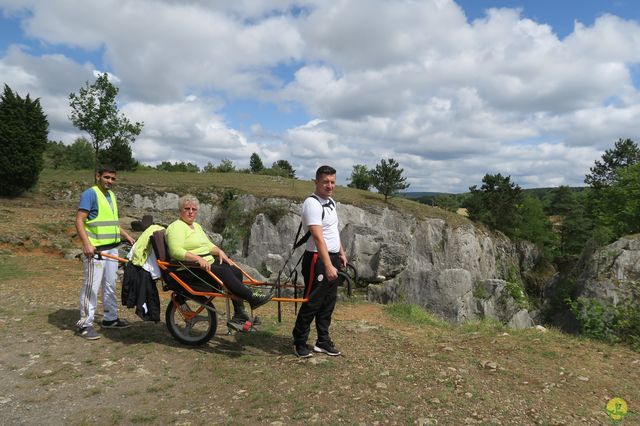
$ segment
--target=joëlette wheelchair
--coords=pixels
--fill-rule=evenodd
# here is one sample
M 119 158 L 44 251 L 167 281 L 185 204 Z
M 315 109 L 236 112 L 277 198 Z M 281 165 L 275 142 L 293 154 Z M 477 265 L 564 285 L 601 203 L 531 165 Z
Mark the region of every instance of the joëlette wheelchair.
M 162 285 L 163 291 L 171 291 L 171 299 L 167 307 L 165 317 L 166 325 L 171 335 L 182 344 L 193 346 L 207 343 L 214 335 L 217 328 L 217 311 L 213 304 L 214 298 L 226 298 L 226 316 L 230 319 L 230 306 L 229 299 L 236 296 L 230 295 L 221 279 L 212 272 L 207 271 L 211 278 L 218 286 L 210 285 L 212 291 L 203 291 L 197 290 L 176 275 L 175 271 L 181 268 L 194 269 L 199 269 L 198 264 L 185 262 L 175 262 L 169 259 L 168 250 L 165 239 L 165 230 L 160 230 L 153 233 L 151 240 L 152 247 L 161 271 Z M 278 322 L 282 321 L 282 310 L 281 303 L 294 303 L 296 312 L 298 303 L 306 303 L 309 299 L 309 291 L 304 294 L 305 286 L 297 283 L 297 265 L 289 271 L 285 271 L 291 257 L 290 255 L 273 283 L 257 281 L 236 264 L 232 263 L 242 271 L 244 284 L 256 288 L 261 288 L 274 294 L 272 301 L 278 302 Z M 346 288 L 347 295 L 351 297 L 354 286 L 357 281 L 357 270 L 349 263 L 345 269 L 339 272 L 340 279 Z

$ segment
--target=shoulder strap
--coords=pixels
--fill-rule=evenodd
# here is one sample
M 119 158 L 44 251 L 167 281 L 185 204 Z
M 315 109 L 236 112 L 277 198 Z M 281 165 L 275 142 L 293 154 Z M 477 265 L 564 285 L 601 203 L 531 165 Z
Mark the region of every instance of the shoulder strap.
M 293 249 L 296 249 L 302 245 L 307 242 L 307 241 L 311 235 L 308 230 L 298 241 L 298 237 L 302 229 L 302 219 L 299 225 L 298 230 L 294 239 L 294 244 Z M 323 220 L 325 215 L 324 206 L 321 202 L 319 198 L 316 194 L 311 194 L 309 198 L 313 198 L 320 203 L 323 208 L 322 213 L 321 219 Z

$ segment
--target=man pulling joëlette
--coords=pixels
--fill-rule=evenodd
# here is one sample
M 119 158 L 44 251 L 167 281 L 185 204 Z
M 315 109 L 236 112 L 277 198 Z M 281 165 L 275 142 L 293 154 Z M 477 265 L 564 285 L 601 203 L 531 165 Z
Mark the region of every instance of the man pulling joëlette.
M 118 263 L 104 258 L 98 259 L 94 257 L 94 253 L 103 252 L 116 256 L 118 252 L 117 248 L 122 238 L 133 244 L 134 240 L 126 231 L 119 226 L 118 208 L 115 195 L 111 190 L 116 178 L 116 171 L 113 167 L 103 166 L 97 169 L 96 178 L 96 184 L 82 193 L 75 220 L 75 226 L 82 243 L 84 257 L 83 262 L 84 277 L 80 295 L 80 318 L 76 325 L 80 336 L 91 341 L 100 337 L 93 327 L 94 318 L 97 302 L 97 293 L 102 285 L 103 295 L 103 308 L 104 312 L 102 327 L 107 328 L 125 328 L 129 326 L 126 322 L 118 318 L 118 311 L 116 295 L 116 282 Z

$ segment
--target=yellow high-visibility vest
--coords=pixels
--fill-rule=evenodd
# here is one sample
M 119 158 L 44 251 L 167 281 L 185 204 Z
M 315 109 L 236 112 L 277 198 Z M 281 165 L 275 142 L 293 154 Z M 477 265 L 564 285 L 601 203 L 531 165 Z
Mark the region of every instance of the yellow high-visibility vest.
M 111 244 L 115 244 L 120 242 L 120 232 L 118 218 L 118 211 L 116 199 L 114 193 L 109 190 L 108 192 L 112 201 L 111 205 L 106 197 L 97 185 L 92 187 L 97 196 L 98 206 L 98 215 L 94 218 L 85 222 L 84 227 L 91 244 L 96 247 Z

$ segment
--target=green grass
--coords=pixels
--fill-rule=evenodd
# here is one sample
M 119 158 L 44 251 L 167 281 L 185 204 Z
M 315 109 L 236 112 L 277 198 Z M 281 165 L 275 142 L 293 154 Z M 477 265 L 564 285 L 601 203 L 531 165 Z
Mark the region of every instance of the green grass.
M 119 172 L 116 188 L 121 187 L 141 188 L 137 192 L 143 194 L 153 190 L 158 193 L 169 192 L 204 194 L 215 192 L 222 193 L 228 189 L 241 193 L 252 194 L 258 197 L 272 197 L 303 201 L 314 189 L 313 180 L 302 180 L 234 172 L 228 173 L 205 173 L 165 172 L 154 170 L 142 170 L 133 172 Z M 471 223 L 467 218 L 445 210 L 425 205 L 415 201 L 400 197 L 390 198 L 386 204 L 383 196 L 377 193 L 341 186 L 337 186 L 334 198 L 341 203 L 350 204 L 367 209 L 377 209 L 388 208 L 407 212 L 419 218 L 436 218 L 445 220 L 453 226 Z M 77 171 L 45 169 L 40 175 L 38 191 L 47 194 L 60 190 L 74 189 L 78 191 L 82 191 L 93 184 L 93 172 L 88 170 Z M 348 171 L 338 171 L 339 175 Z
M 509 331 L 510 332 L 514 332 L 514 330 L 510 329 L 495 319 L 485 318 L 479 320 L 469 321 L 465 323 L 460 326 L 460 330 L 465 333 L 479 332 L 484 333 L 493 333 Z
M 0 280 L 4 280 L 21 277 L 25 275 L 26 271 L 20 267 L 14 259 L 10 258 L 4 258 L 0 257 Z
M 420 307 L 414 304 L 397 303 L 395 304 L 387 305 L 385 308 L 385 312 L 392 317 L 415 325 L 426 325 L 444 327 L 446 323 L 437 318 Z

